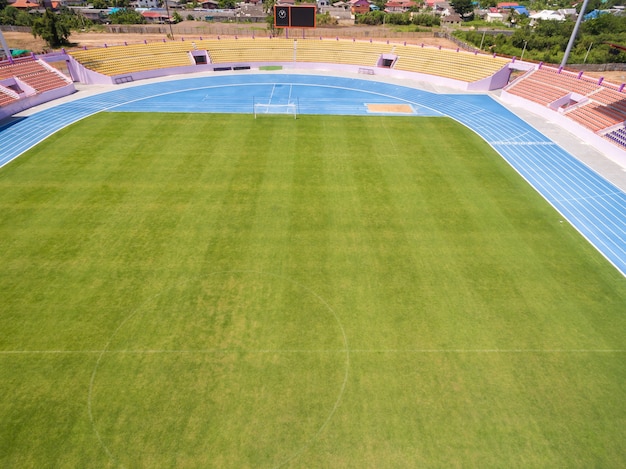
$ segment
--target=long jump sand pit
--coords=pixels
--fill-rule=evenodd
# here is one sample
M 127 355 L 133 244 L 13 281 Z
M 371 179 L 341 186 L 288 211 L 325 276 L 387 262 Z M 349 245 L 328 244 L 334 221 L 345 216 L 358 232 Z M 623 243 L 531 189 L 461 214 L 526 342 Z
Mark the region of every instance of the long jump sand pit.
M 408 104 L 367 104 L 368 112 L 375 113 L 394 113 L 413 114 L 414 112 L 413 108 Z

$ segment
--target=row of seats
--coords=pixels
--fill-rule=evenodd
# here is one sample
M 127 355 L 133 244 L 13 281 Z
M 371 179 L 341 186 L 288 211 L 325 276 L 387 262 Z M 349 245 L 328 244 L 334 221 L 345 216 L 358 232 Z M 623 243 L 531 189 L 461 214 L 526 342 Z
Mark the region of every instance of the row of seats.
M 597 79 L 587 78 L 582 75 L 548 67 L 539 67 L 516 80 L 505 88 L 507 92 L 546 106 L 573 93 L 587 98 L 585 102 L 569 107 L 563 107 L 562 112 L 571 119 L 597 133 L 626 121 L 626 95 L 613 85 L 608 83 L 604 84 Z
M 13 77 L 17 77 L 46 70 L 41 63 L 31 58 L 24 59 L 15 59 L 13 63 L 7 61 L 0 64 L 0 80 L 2 80 Z
M 71 51 L 71 55 L 82 63 L 88 63 L 93 60 L 95 61 L 123 57 L 138 57 L 155 54 L 162 54 L 182 52 L 187 52 L 193 48 L 192 42 L 182 41 L 178 42 L 172 41 L 165 42 L 144 43 L 95 48 L 93 49 L 84 49 Z
M 427 47 L 407 45 L 394 48 L 393 52 L 398 58 L 394 68 L 401 70 L 435 75 L 467 82 L 472 82 L 489 77 L 507 65 L 511 60 L 490 55 L 468 53 L 463 51 L 457 51 Z
M 544 67 L 537 69 L 533 74 L 533 78 L 541 82 L 548 84 L 565 92 L 572 92 L 584 95 L 597 91 L 600 87 L 598 80 L 581 76 L 564 71 L 552 68 Z
M 596 103 L 592 103 L 590 104 L 576 107 L 571 111 L 565 114 L 569 117 L 595 132 L 611 127 L 624 121 L 626 116 L 617 112 L 606 106 Z
M 507 88 L 507 91 L 518 96 L 542 105 L 547 105 L 567 94 L 564 90 L 547 85 L 530 77 L 516 82 L 515 82 L 514 86 Z
M 102 60 L 92 61 L 89 68 L 99 73 L 110 76 L 157 69 L 191 65 L 194 64 L 188 54 L 160 54 L 155 55 L 149 55 L 138 57 L 119 57 L 109 60 Z
M 505 59 L 429 47 L 410 45 L 393 46 L 387 43 L 349 40 L 285 39 L 271 38 L 226 38 L 222 39 L 204 39 L 118 46 L 69 52 L 74 58 L 87 68 L 110 76 L 158 68 L 166 68 L 190 64 L 189 52 L 194 49 L 207 51 L 212 63 L 217 64 L 244 62 L 312 62 L 346 64 L 371 67 L 376 66 L 381 55 L 392 53 L 399 58 L 393 67 L 402 70 L 442 76 L 469 82 L 486 78 L 504 67 L 510 60 Z M 142 63 L 133 65 L 133 60 Z
M 66 86 L 72 82 L 50 69 L 42 62 L 31 57 L 27 58 L 17 59 L 12 62 L 7 61 L 0 63 L 0 80 L 17 79 L 34 89 L 36 93 L 41 93 Z M 0 106 L 4 106 L 17 100 L 16 98 L 0 89 Z
M 44 73 L 38 73 L 20 77 L 21 80 L 40 93 L 62 87 L 67 85 L 68 82 L 57 74 L 52 72 L 48 72 Z
M 625 114 L 626 114 L 626 94 L 616 90 L 607 87 L 602 89 L 596 93 L 595 92 L 592 96 L 593 99 L 598 102 L 615 109 Z
M 622 127 L 623 128 L 616 129 L 604 135 L 605 138 L 612 142 L 621 146 L 626 147 L 626 129 Z
M 211 59 L 212 63 L 219 64 L 238 62 L 289 62 L 294 60 L 294 49 L 293 40 L 287 40 L 263 38 L 254 39 L 250 38 L 244 38 L 240 39 L 216 39 L 197 41 L 195 46 L 201 50 L 207 50 Z
M 296 61 L 300 62 L 321 63 L 332 63 L 364 66 L 373 67 L 377 65 L 381 54 L 390 53 L 393 47 L 388 44 L 376 42 L 360 42 L 345 40 L 298 40 L 296 46 Z
M 10 94 L 6 93 L 2 90 L 0 88 L 0 107 L 13 103 L 13 102 L 17 101 L 17 98 L 16 98 Z
M 572 90 L 567 88 L 567 84 L 555 83 L 555 78 L 551 76 L 549 80 L 545 80 L 545 75 L 541 74 L 536 70 L 530 74 L 519 79 L 507 87 L 506 91 L 537 103 L 547 105 L 558 99 L 563 97 L 572 92 Z

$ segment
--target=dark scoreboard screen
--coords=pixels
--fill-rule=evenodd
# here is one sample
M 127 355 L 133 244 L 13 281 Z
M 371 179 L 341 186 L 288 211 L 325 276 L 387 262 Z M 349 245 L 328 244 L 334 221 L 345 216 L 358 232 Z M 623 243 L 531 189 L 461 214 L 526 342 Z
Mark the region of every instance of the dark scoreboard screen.
M 274 6 L 274 26 L 277 28 L 315 28 L 316 24 L 316 5 L 296 5 L 298 6 L 285 5 L 281 6 Z

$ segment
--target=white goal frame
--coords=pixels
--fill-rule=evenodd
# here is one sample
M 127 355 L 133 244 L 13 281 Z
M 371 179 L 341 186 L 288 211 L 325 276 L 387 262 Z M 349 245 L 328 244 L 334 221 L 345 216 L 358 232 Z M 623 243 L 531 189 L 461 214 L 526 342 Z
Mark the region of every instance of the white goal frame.
M 267 115 L 271 114 L 280 115 L 293 115 L 294 119 L 297 119 L 298 109 L 298 102 L 289 101 L 288 103 L 280 104 L 274 104 L 263 102 L 257 102 L 253 100 L 253 108 L 254 118 L 256 119 L 258 115 Z

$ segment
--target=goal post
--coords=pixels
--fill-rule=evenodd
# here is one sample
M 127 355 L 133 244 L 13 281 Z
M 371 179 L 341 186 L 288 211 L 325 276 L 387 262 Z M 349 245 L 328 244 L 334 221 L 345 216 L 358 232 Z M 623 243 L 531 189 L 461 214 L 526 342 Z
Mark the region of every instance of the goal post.
M 253 100 L 253 110 L 255 120 L 257 116 L 274 114 L 275 115 L 293 115 L 293 119 L 297 119 L 298 109 L 298 102 L 291 102 L 280 104 L 276 104 L 261 102 L 257 102 Z

